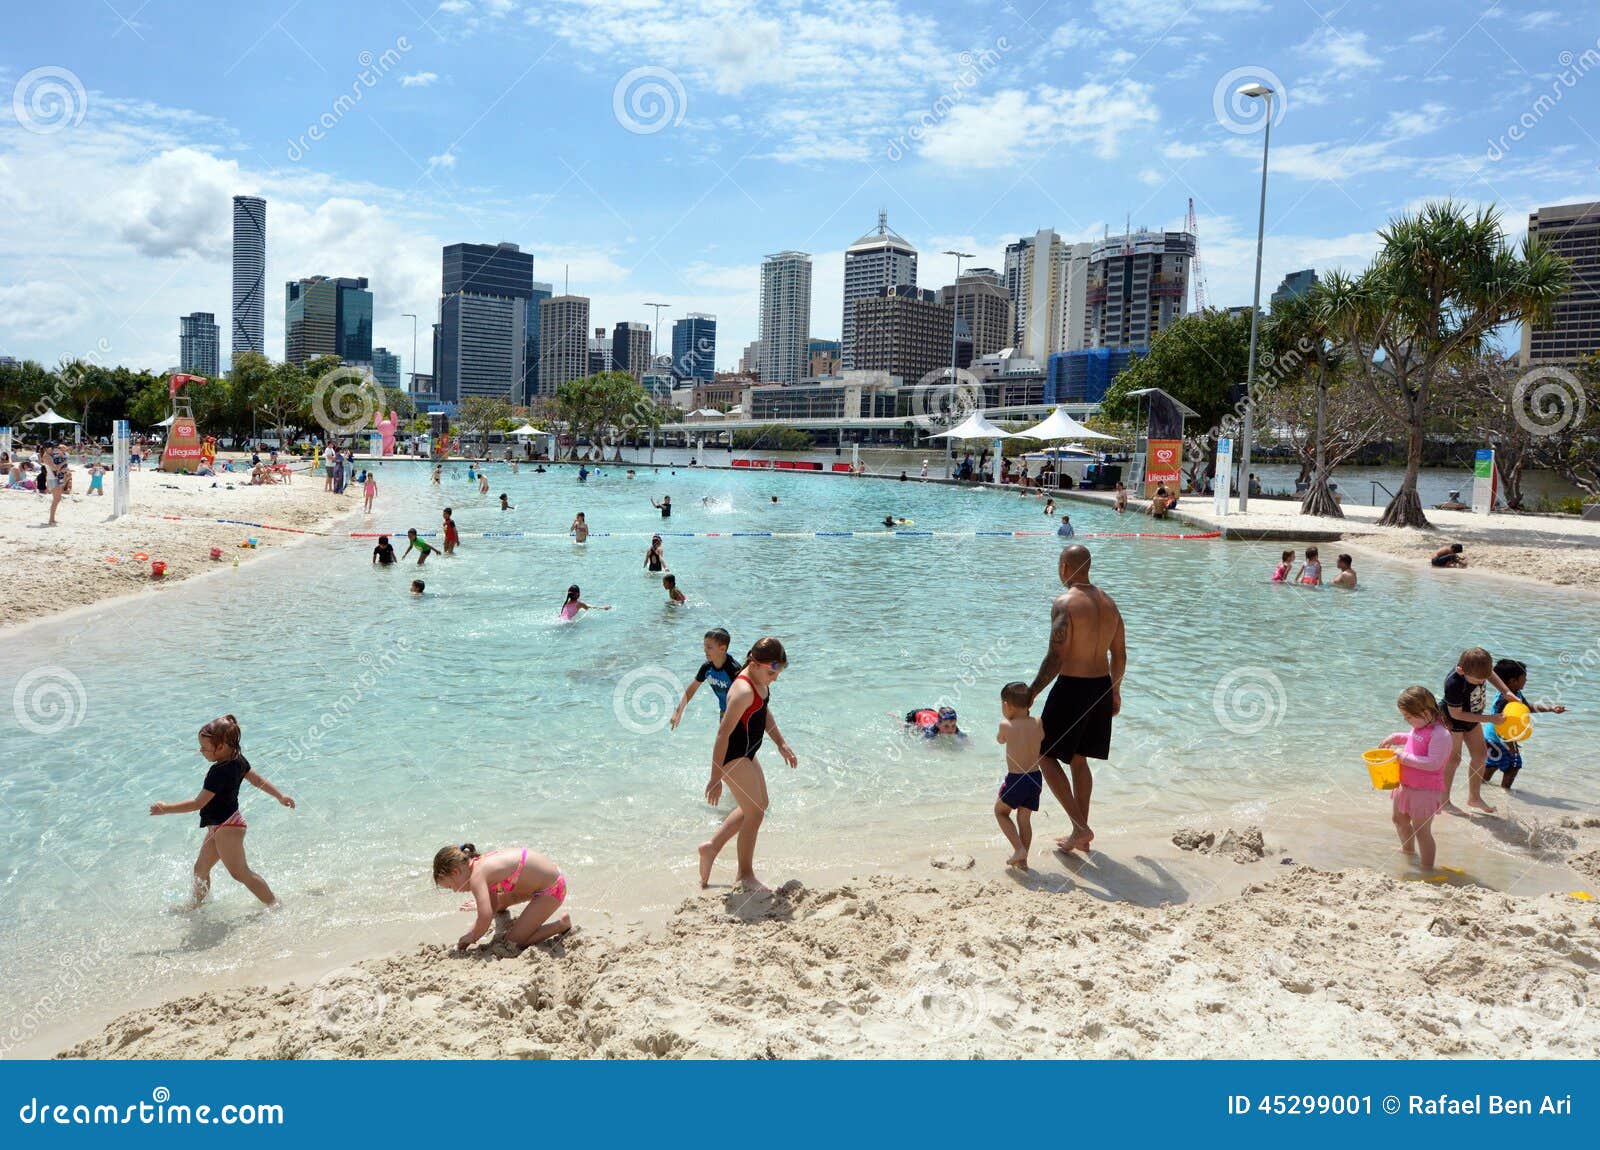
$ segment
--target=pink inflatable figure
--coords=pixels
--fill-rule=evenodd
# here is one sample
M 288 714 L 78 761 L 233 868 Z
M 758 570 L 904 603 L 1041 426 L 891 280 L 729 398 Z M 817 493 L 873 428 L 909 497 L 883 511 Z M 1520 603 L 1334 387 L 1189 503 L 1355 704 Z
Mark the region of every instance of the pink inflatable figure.
M 380 433 L 382 455 L 387 457 L 395 455 L 395 430 L 398 425 L 398 415 L 392 410 L 386 419 L 376 421 L 376 430 Z

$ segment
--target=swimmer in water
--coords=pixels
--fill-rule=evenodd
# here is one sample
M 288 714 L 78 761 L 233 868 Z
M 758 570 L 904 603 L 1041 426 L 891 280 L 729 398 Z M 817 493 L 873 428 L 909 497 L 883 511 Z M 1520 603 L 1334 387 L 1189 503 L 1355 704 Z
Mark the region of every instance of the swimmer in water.
M 580 599 L 580 589 L 578 585 L 571 585 L 568 589 L 566 599 L 559 611 L 560 618 L 565 621 L 570 621 L 576 618 L 580 611 L 593 609 L 606 610 L 612 609 L 609 605 L 590 605 Z
M 414 579 L 409 587 L 412 594 L 420 596 L 424 594 L 426 589 L 425 581 L 418 579 Z
M 431 481 L 432 485 L 439 485 L 441 480 L 442 464 L 435 466 L 432 472 Z
M 380 535 L 376 546 L 373 551 L 372 564 L 387 566 L 396 564 L 396 556 L 388 535 Z
M 677 588 L 675 575 L 669 574 L 664 575 L 662 585 L 667 592 L 669 605 L 681 605 L 687 603 L 687 596 Z
M 911 524 L 911 520 L 904 518 L 898 518 L 886 515 L 882 523 L 886 527 L 905 526 Z
M 1053 497 L 1048 497 L 1044 507 L 1044 515 L 1048 517 L 1054 516 L 1056 508 Z
M 586 543 L 589 533 L 589 528 L 583 512 L 578 512 L 569 529 L 577 543 L 581 544 Z
M 509 504 L 507 494 L 503 493 L 499 497 L 501 511 L 515 510 L 514 506 Z
M 459 536 L 456 524 L 452 517 L 452 508 L 443 508 L 442 517 L 442 527 L 444 543 L 443 550 L 444 555 L 452 555 L 459 543 Z
M 644 558 L 644 570 L 653 573 L 665 573 L 667 569 L 662 550 L 662 539 L 658 534 L 652 537 L 651 543 Z
M 487 494 L 489 490 L 489 482 L 486 473 L 480 472 L 478 477 L 479 481 L 479 494 Z
M 429 555 L 435 550 L 431 545 L 419 537 L 416 529 L 412 528 L 407 531 L 408 545 L 406 551 L 400 555 L 402 559 L 407 558 L 413 549 L 419 552 L 418 567 L 422 566 Z

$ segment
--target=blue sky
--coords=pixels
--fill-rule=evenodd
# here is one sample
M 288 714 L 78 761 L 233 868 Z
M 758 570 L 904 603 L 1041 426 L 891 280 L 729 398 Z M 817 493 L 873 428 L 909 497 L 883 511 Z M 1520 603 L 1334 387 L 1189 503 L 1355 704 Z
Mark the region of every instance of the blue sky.
M 873 226 L 878 208 L 921 250 L 924 287 L 949 282 L 954 246 L 997 268 L 1005 242 L 1045 226 L 1084 240 L 1124 225 L 1179 226 L 1193 196 L 1212 302 L 1249 302 L 1261 133 L 1229 93 L 1261 77 L 1283 93 L 1274 129 L 1264 291 L 1294 267 L 1361 266 L 1388 217 L 1433 196 L 1499 206 L 1516 235 L 1534 206 L 1600 198 L 1600 19 L 1593 4 L 1276 0 L 1103 0 L 1067 3 L 876 0 L 448 0 L 218 4 L 96 0 L 14 8 L 0 52 L 0 353 L 43 360 L 80 356 L 159 370 L 177 363 L 177 315 L 207 309 L 228 326 L 230 195 L 249 191 L 269 198 L 267 349 L 282 355 L 282 283 L 308 274 L 368 275 L 376 295 L 376 340 L 411 360 L 411 311 L 423 315 L 422 368 L 445 242 L 510 240 L 535 253 L 537 276 L 591 297 L 595 324 L 649 319 L 646 299 L 719 316 L 719 367 L 731 367 L 757 327 L 757 270 L 763 254 L 793 248 L 814 254 L 813 335 L 838 337 L 843 247 Z

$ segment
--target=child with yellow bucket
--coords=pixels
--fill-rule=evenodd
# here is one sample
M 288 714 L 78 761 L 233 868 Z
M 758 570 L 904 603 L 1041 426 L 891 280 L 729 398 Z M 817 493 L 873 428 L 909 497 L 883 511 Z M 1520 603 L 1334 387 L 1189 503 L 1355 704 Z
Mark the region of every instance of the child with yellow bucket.
M 1412 857 L 1420 853 L 1420 865 L 1426 872 L 1434 869 L 1436 846 L 1431 827 L 1432 819 L 1445 802 L 1443 771 L 1452 749 L 1452 737 L 1436 697 L 1423 686 L 1411 686 L 1402 691 L 1396 703 L 1410 730 L 1390 735 L 1381 742 L 1380 749 L 1392 749 L 1399 771 L 1392 802 L 1392 820 L 1398 832 L 1403 852 Z M 1376 752 L 1367 752 L 1369 768 L 1377 786 L 1384 767 L 1372 760 Z
M 1559 704 L 1529 704 L 1524 694 L 1528 668 L 1518 660 L 1500 659 L 1494 665 L 1495 674 L 1512 693 L 1496 697 L 1492 710 L 1505 716 L 1505 722 L 1485 725 L 1484 732 L 1488 755 L 1485 767 L 1485 780 L 1491 779 L 1496 771 L 1501 772 L 1501 787 L 1509 790 L 1523 765 L 1520 745 L 1531 737 L 1531 713 L 1565 713 L 1566 708 Z

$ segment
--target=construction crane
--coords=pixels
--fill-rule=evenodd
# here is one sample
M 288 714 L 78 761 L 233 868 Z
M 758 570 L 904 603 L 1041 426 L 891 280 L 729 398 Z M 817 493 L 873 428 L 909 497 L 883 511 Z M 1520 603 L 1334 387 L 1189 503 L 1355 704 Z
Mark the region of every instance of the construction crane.
M 1207 306 L 1207 298 L 1205 278 L 1198 243 L 1198 230 L 1193 198 L 1191 196 L 1188 200 L 1188 208 L 1186 220 L 1186 230 L 1195 237 L 1195 252 L 1191 264 L 1191 276 L 1193 283 L 1194 312 L 1202 312 Z

